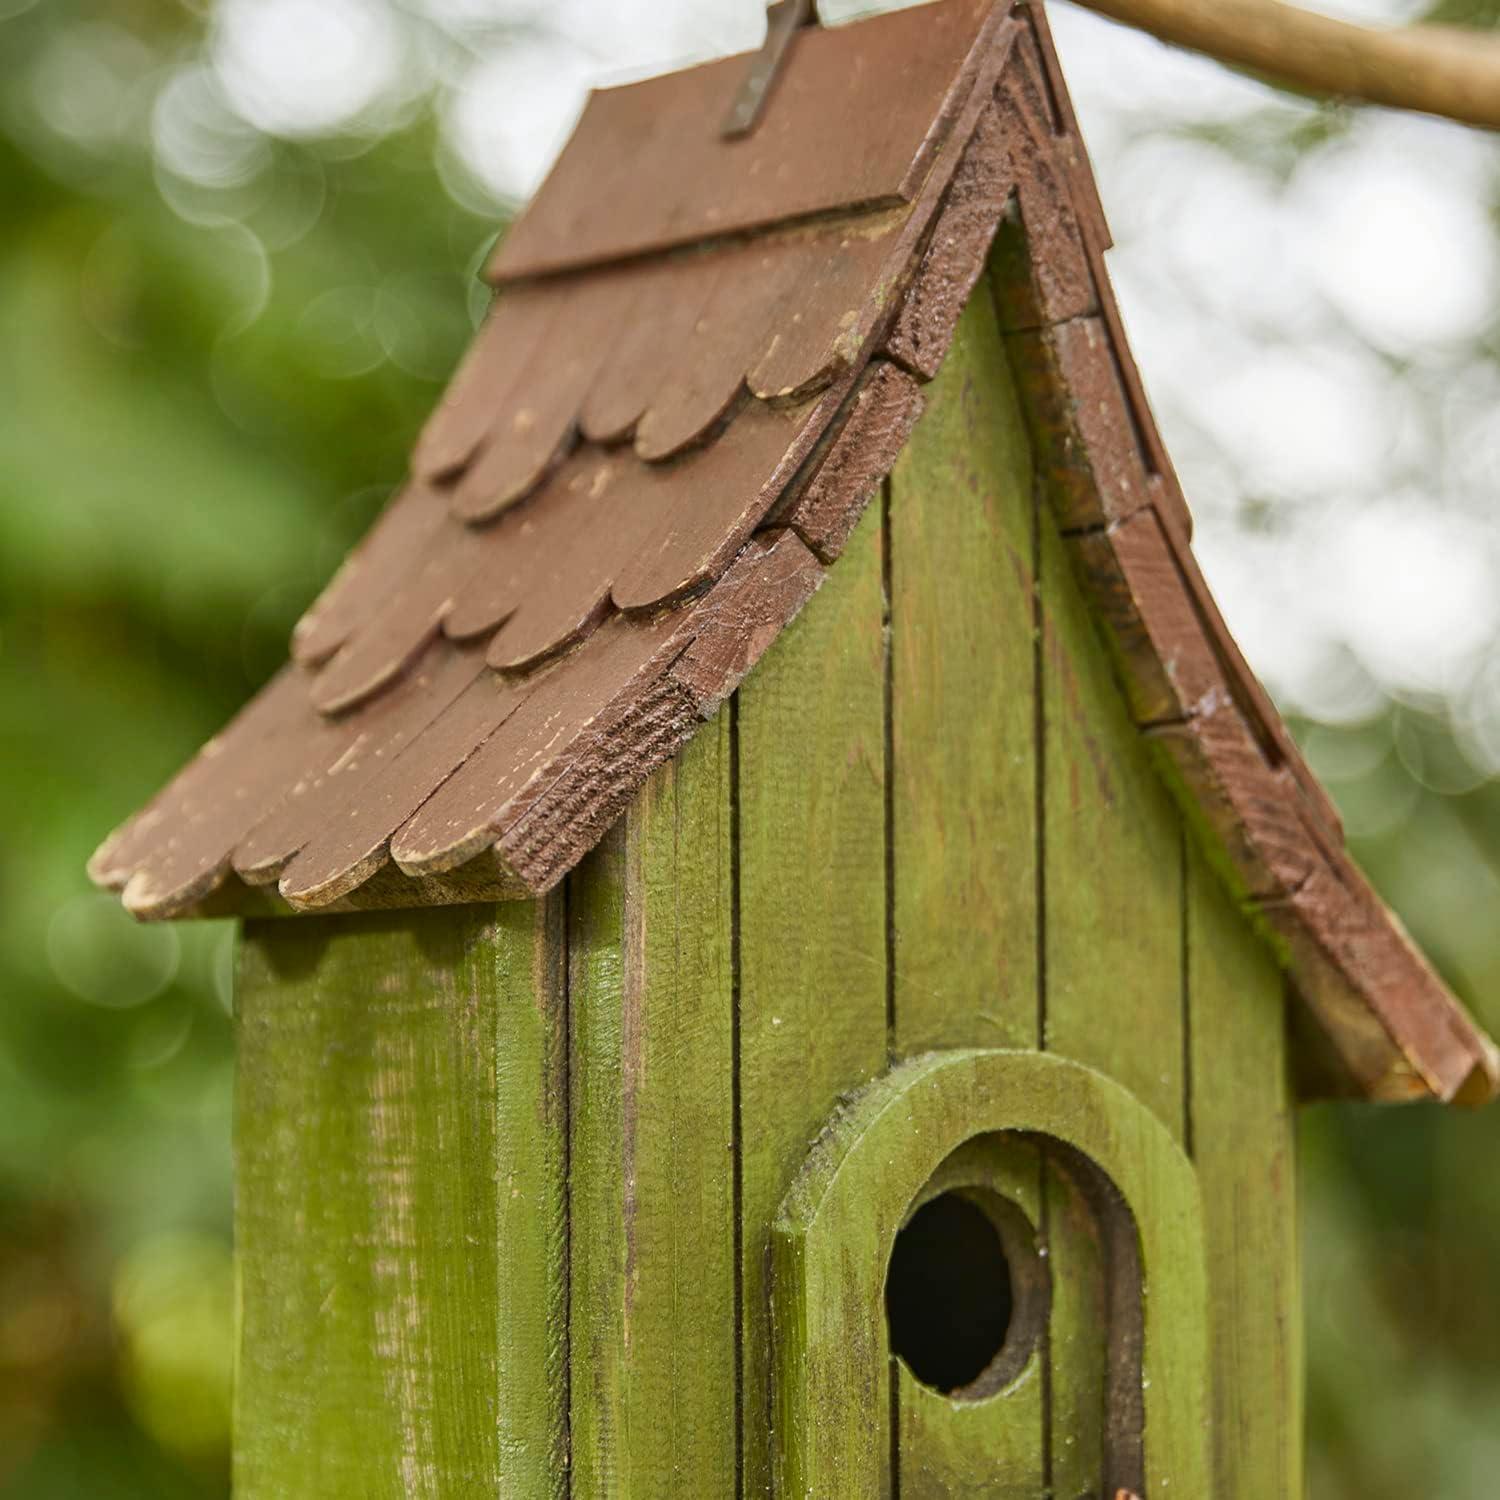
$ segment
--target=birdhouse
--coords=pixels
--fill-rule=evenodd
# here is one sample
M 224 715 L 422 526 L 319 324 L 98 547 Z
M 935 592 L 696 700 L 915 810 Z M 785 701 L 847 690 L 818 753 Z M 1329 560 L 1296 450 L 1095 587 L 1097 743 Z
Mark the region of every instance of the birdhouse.
M 92 863 L 139 918 L 243 917 L 237 980 L 238 1497 L 744 1497 L 1255 1497 L 1300 1495 L 1301 1364 L 1294 1116 L 1300 1100 L 1329 1094 L 1481 1103 L 1497 1088 L 1497 1055 L 1349 861 L 1338 818 L 1234 644 L 1193 560 L 1190 516 L 1142 392 L 1104 266 L 1109 237 L 1040 5 L 945 0 L 835 29 L 808 24 L 808 5 L 774 6 L 764 51 L 594 94 L 557 167 L 486 267 L 495 303 L 413 454 L 408 482 L 297 629 L 288 666 Z

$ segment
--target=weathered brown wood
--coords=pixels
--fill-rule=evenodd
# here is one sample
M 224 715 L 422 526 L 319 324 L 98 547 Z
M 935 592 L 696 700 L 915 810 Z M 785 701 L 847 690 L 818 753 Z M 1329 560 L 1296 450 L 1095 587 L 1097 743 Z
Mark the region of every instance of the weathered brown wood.
M 798 407 L 782 411 L 753 402 L 691 469 L 666 471 L 674 478 L 661 532 L 624 563 L 615 576 L 611 593 L 616 606 L 627 611 L 649 610 L 691 592 L 719 574 L 738 553 L 750 534 L 763 522 L 843 404 L 852 379 Z
M 660 387 L 636 428 L 635 452 L 647 462 L 659 462 L 711 437 L 745 391 L 780 404 L 794 403 L 843 374 L 860 357 L 882 278 L 892 275 L 892 257 L 900 258 L 909 214 L 868 216 L 755 239 L 717 252 L 713 258 L 725 262 L 710 294 L 688 333 L 670 353 Z
M 1012 335 L 1009 342 L 1032 433 L 1058 522 L 1064 530 L 1076 530 L 1125 520 L 1151 503 L 1146 473 L 1126 406 L 1112 343 L 1101 320 L 1087 316 Z
M 1402 929 L 1396 928 L 1361 874 L 1350 866 L 1342 871 L 1318 872 L 1286 900 L 1261 903 L 1257 910 L 1285 944 L 1300 981 L 1300 992 L 1371 1097 L 1394 1101 L 1432 1096 L 1447 1101 L 1482 1102 L 1491 1096 L 1499 1072 L 1495 1048 L 1462 1010 L 1432 1004 L 1435 975 Z
M 887 361 L 876 361 L 866 371 L 852 398 L 852 408 L 831 436 L 825 439 L 824 451 L 814 456 L 811 476 L 782 518 L 824 562 L 835 561 L 886 475 L 891 472 L 924 408 L 924 397 L 916 379 Z
M 1070 549 L 1082 575 L 1091 603 L 1103 619 L 1135 721 L 1142 726 L 1171 723 L 1212 711 L 1228 694 L 1223 671 L 1183 582 L 1155 511 L 1149 507 L 1104 530 L 1084 532 L 1070 539 Z
M 1252 734 L 1235 705 L 1222 694 L 1203 705 L 1189 720 L 1152 729 L 1149 739 L 1171 762 L 1197 813 L 1213 829 L 1216 862 L 1231 878 L 1235 889 L 1257 900 L 1281 899 L 1300 887 L 1323 863 L 1321 852 L 1299 814 L 1295 787 L 1287 776 L 1272 771 L 1260 754 Z
M 431 482 L 450 478 L 468 465 L 483 445 L 497 418 L 506 411 L 509 400 L 526 376 L 571 288 L 567 284 L 512 289 L 496 301 L 438 406 L 423 429 L 413 455 L 412 468 L 417 478 Z
M 1002 326 L 1008 331 L 1040 327 L 1094 314 L 1099 308 L 1098 272 L 1078 218 L 1077 165 L 1073 152 L 1058 147 L 1053 112 L 1035 38 L 1029 30 L 1016 47 L 1003 76 L 1002 92 L 1011 127 L 1008 144 L 1018 187 L 1018 203 L 1001 225 L 995 248 L 1001 272 L 996 284 Z
M 709 719 L 738 687 L 753 666 L 818 589 L 827 576 L 818 561 L 794 533 L 780 529 L 753 539 L 743 559 L 709 600 L 710 608 L 701 615 L 693 644 L 671 665 L 670 674 L 690 692 L 699 715 Z
M 451 899 L 551 886 L 600 836 L 643 776 L 683 742 L 714 697 L 622 632 L 673 632 L 698 605 L 661 617 L 662 606 L 711 594 L 758 529 L 793 526 L 829 559 L 898 448 L 919 397 L 878 360 L 868 386 L 856 385 L 875 352 L 887 347 L 917 374 L 935 371 L 997 219 L 994 289 L 1050 490 L 1116 652 L 1116 665 L 1188 816 L 1205 824 L 1213 861 L 1266 906 L 1265 925 L 1369 1088 L 1482 1097 L 1500 1085 L 1500 1059 L 1383 911 L 1371 905 L 1345 853 L 1337 817 L 1229 636 L 1189 550 L 1189 519 L 1125 343 L 1102 257 L 1109 238 L 1042 16 L 950 0 L 918 14 L 801 38 L 794 57 L 853 58 L 857 43 L 922 33 L 921 68 L 954 43 L 898 203 L 881 210 L 859 195 L 830 216 L 688 233 L 695 245 L 518 285 L 502 300 L 418 449 L 418 478 L 308 618 L 294 649 L 308 666 L 304 712 L 289 674 L 148 810 L 101 849 L 93 871 L 144 918 L 268 903 L 245 883 L 274 879 L 294 907 Z M 784 601 L 768 572 L 766 601 L 745 590 L 747 652 L 722 612 L 714 649 L 727 661 L 759 652 Z M 606 184 L 648 218 L 704 187 L 687 180 L 648 191 L 626 174 Z M 838 170 L 844 120 L 792 175 L 805 185 Z M 648 86 L 628 99 L 700 100 L 710 68 Z M 799 109 L 777 110 L 749 142 L 710 145 L 744 167 Z M 464 677 L 438 633 L 472 645 L 501 676 Z M 388 896 L 391 838 L 401 838 L 415 886 Z M 587 125 L 567 160 L 598 162 L 615 149 Z M 884 119 L 866 143 L 875 158 L 904 127 Z M 466 523 L 438 512 L 456 480 Z M 648 120 L 641 128 L 660 145 L 670 127 Z M 610 341 L 593 337 L 599 322 L 624 325 Z M 578 428 L 615 447 L 573 443 Z
M 722 695 L 735 670 L 746 670 L 772 637 L 766 622 L 791 618 L 817 582 L 814 562 L 793 536 L 753 545 L 708 596 L 681 610 L 633 623 L 617 616 L 602 628 L 590 649 L 560 661 L 554 691 L 532 697 L 403 826 L 392 843 L 392 856 L 407 873 L 440 873 L 463 864 L 497 841 L 505 868 L 529 883 L 552 884 L 611 823 L 648 773 L 680 747 L 697 725 L 710 698 Z M 674 675 L 672 668 L 705 629 L 714 637 L 697 658 L 698 676 Z M 745 605 L 744 594 L 755 594 L 756 608 Z M 723 677 L 714 676 L 714 662 L 723 663 Z
M 525 214 L 507 236 L 486 273 L 496 283 L 627 257 L 851 207 L 912 200 L 946 125 L 965 96 L 987 43 L 1006 12 L 990 0 L 949 0 L 916 13 L 888 15 L 840 32 L 815 30 L 799 36 L 760 128 L 747 140 L 724 142 L 718 128 L 748 65 L 743 56 L 592 95 L 572 142 Z M 849 46 L 858 47 L 862 66 L 849 68 Z
M 535 502 L 519 505 L 482 529 L 465 528 L 464 574 L 455 576 L 443 630 L 452 639 L 462 641 L 489 635 L 511 622 L 526 639 L 517 650 L 500 648 L 519 661 L 573 642 L 577 621 L 587 618 L 607 595 L 614 568 L 632 543 L 659 521 L 659 510 L 647 497 L 622 515 L 615 501 L 636 469 L 627 452 L 580 447 L 564 463 Z M 605 545 L 594 535 L 612 510 L 618 541 Z
M 434 642 L 417 668 L 389 691 L 376 697 L 357 723 L 346 720 L 333 724 L 325 720 L 318 734 L 329 741 L 320 761 L 293 785 L 283 801 L 233 848 L 234 871 L 251 884 L 274 884 L 314 831 L 359 798 L 378 769 L 421 733 L 479 678 L 484 666 L 482 653 L 472 649 L 449 650 Z
M 1330 796 L 1312 774 L 1265 689 L 1246 662 L 1221 613 L 1192 554 L 1186 533 L 1169 511 L 1157 511 L 1166 539 L 1176 556 L 1180 576 L 1191 596 L 1198 616 L 1224 668 L 1228 686 L 1271 765 L 1286 772 L 1297 788 L 1305 811 L 1326 838 L 1342 844 L 1342 822 Z
M 290 654 L 300 666 L 322 666 L 383 604 L 387 596 L 407 576 L 412 557 L 425 549 L 433 532 L 443 524 L 448 512 L 442 496 L 417 480 L 397 491 L 365 538 L 357 546 L 294 629 Z
M 887 1057 L 883 568 L 880 514 L 870 510 L 816 599 L 739 691 L 737 709 L 740 928 L 738 1037 L 741 1201 L 743 1492 L 746 1497 L 771 1494 L 772 1464 L 768 1258 L 771 1221 L 806 1149 L 842 1096 L 881 1072 Z
M 217 735 L 149 805 L 107 839 L 90 860 L 90 878 L 107 887 L 129 891 L 134 908 L 141 916 L 167 914 L 208 894 L 225 874 L 233 846 L 280 797 L 288 758 L 299 768 L 318 759 L 302 737 L 308 708 L 298 671 L 289 665 Z M 240 794 L 223 799 L 225 791 Z
M 610 347 L 599 331 L 627 325 L 633 316 L 642 278 L 640 271 L 628 267 L 608 274 L 579 278 L 575 287 L 551 289 L 552 312 L 535 346 L 529 350 L 514 385 L 496 402 L 496 389 L 478 384 L 460 397 L 492 415 L 478 449 L 451 485 L 450 502 L 455 517 L 470 524 L 490 521 L 536 489 L 576 438 L 581 398 L 599 372 Z M 508 294 L 499 299 L 502 310 Z
M 386 762 L 347 809 L 343 808 L 327 823 L 316 827 L 279 879 L 280 893 L 294 905 L 312 906 L 343 898 L 386 865 L 392 835 L 515 711 L 536 684 L 518 685 L 481 673 L 466 690 L 392 761 Z
M 722 255 L 700 254 L 652 259 L 642 263 L 639 297 L 628 322 L 619 328 L 601 368 L 584 395 L 580 415 L 581 432 L 589 441 L 614 444 L 631 436 L 681 349 L 685 347 L 706 303 L 731 258 Z
M 430 643 L 438 636 L 455 594 L 473 573 L 475 553 L 467 528 L 449 517 L 427 534 L 420 548 L 408 557 L 406 574 L 394 583 L 378 609 L 351 631 L 336 653 L 310 678 L 307 689 L 312 705 L 327 717 L 342 716 L 392 687 L 422 659 Z
M 885 314 L 892 281 L 901 277 L 914 221 L 921 217 L 919 210 L 860 215 L 822 228 L 815 226 L 781 236 L 777 252 L 791 263 L 787 293 L 771 315 L 772 336 L 746 377 L 748 388 L 757 398 L 777 403 L 795 401 L 808 391 L 839 376 L 859 360 L 872 323 Z
M 547 887 L 573 865 L 628 804 L 645 772 L 668 758 L 727 695 L 821 583 L 821 569 L 795 538 L 785 533 L 765 542 L 751 542 L 742 572 L 732 571 L 699 611 L 702 632 L 671 666 L 655 694 L 572 756 L 563 772 L 500 839 L 495 850 L 502 873 L 509 872 L 534 889 Z M 740 590 L 755 593 L 754 608 L 731 603 Z
M 649 1500 L 673 1494 L 733 1495 L 735 1487 L 737 1382 L 733 1074 L 731 757 L 727 716 L 722 716 L 675 761 L 652 777 L 623 824 L 572 881 L 570 1186 L 572 1496 L 579 1500 Z
M 1014 128 L 1003 82 L 994 100 L 986 107 L 946 196 L 917 276 L 885 345 L 887 356 L 929 380 L 937 374 L 960 318 L 984 269 L 990 248 L 1015 186 L 1015 170 L 1008 144 Z

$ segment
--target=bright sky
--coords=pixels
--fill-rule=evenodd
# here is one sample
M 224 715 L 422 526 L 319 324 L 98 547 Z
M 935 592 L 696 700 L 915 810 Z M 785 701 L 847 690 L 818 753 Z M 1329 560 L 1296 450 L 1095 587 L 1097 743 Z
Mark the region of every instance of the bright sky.
M 1500 456 L 1500 360 L 1476 355 L 1477 336 L 1500 323 L 1499 240 L 1488 210 L 1500 189 L 1500 144 L 1477 132 L 1373 109 L 1294 156 L 1285 146 L 1288 129 L 1316 113 L 1218 67 L 1059 3 L 1052 19 L 1118 242 L 1111 260 L 1139 359 L 1198 520 L 1199 555 L 1249 656 L 1285 703 L 1330 719 L 1360 718 L 1384 691 L 1457 703 L 1487 764 L 1500 770 L 1500 672 L 1485 669 L 1500 629 L 1500 542 L 1493 497 Z M 254 170 L 258 138 L 243 125 L 293 135 L 390 120 L 433 82 L 441 88 L 451 182 L 507 199 L 530 193 L 565 138 L 588 86 L 756 45 L 764 28 L 761 0 L 421 0 L 219 0 L 210 67 L 181 73 L 157 105 L 156 142 L 161 158 L 183 176 L 225 181 Z M 1370 19 L 1399 19 L 1403 0 L 1337 0 L 1336 10 Z M 895 6 L 824 0 L 825 20 Z M 1228 131 L 1252 147 L 1232 158 L 1212 141 Z M 436 24 L 413 28 L 411 11 Z

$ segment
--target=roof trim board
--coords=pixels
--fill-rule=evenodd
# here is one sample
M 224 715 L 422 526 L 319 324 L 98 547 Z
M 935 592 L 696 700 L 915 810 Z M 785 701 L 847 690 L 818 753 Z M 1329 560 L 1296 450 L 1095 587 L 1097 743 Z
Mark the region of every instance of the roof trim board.
M 961 314 L 987 266 L 1046 490 L 1126 686 L 1131 712 L 1219 869 L 1272 942 L 1360 1091 L 1378 1098 L 1482 1099 L 1500 1084 L 1500 1057 L 1374 896 L 1346 853 L 1337 817 L 1229 636 L 1191 554 L 1189 515 L 1129 354 L 1103 262 L 1107 230 L 1039 9 L 941 0 L 924 14 L 980 39 L 951 64 L 958 79 L 925 97 L 944 127 L 913 202 L 705 248 L 658 248 L 656 258 L 583 272 L 536 261 L 549 278 L 507 290 L 418 448 L 416 477 L 298 630 L 294 664 L 145 811 L 99 851 L 90 870 L 143 917 L 278 903 L 246 882 L 274 883 L 290 908 L 327 910 L 540 893 L 556 883 L 605 831 L 646 777 L 708 718 L 815 590 L 904 445 Z M 670 339 L 708 325 L 739 390 L 679 452 L 641 451 L 647 400 L 590 428 L 591 385 L 547 363 L 580 308 L 616 311 L 635 378 L 664 356 L 611 291 L 622 277 L 682 291 L 719 255 L 798 258 L 797 235 L 816 236 L 809 260 L 839 262 L 838 274 L 784 277 L 785 290 L 738 315 L 796 346 L 786 368 L 815 369 L 814 389 L 754 390 L 751 344 L 735 334 L 732 298 L 714 318 L 711 285 Z M 491 516 L 472 474 L 528 402 L 499 392 L 536 387 L 535 360 L 562 418 L 532 487 Z M 888 17 L 831 33 L 800 32 L 792 57 L 876 56 L 900 28 Z M 538 202 L 556 204 L 595 146 L 582 130 Z M 778 84 L 763 130 L 797 97 Z M 539 296 L 554 306 L 529 324 Z

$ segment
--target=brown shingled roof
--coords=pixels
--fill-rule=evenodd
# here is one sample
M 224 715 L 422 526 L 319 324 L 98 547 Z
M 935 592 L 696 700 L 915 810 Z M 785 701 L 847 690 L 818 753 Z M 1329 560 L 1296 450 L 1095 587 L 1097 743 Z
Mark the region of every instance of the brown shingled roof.
M 1137 721 L 1161 749 L 1177 792 L 1236 888 L 1278 944 L 1302 994 L 1359 1087 L 1377 1096 L 1489 1097 L 1500 1074 L 1495 1053 L 1349 862 L 1336 815 L 1226 631 L 1189 550 L 1190 519 L 1138 382 L 1103 265 L 1108 235 L 1039 6 L 944 0 L 838 30 L 805 30 L 788 53 L 763 119 L 748 139 L 726 140 L 720 128 L 749 63 L 740 57 L 593 96 L 566 153 L 487 271 L 502 292 L 413 456 L 411 480 L 296 630 L 292 663 L 143 811 L 99 850 L 90 872 L 145 919 L 267 906 L 260 886 L 294 909 L 346 909 L 523 896 L 548 890 L 593 846 L 653 768 L 686 743 L 816 589 L 902 446 L 992 249 L 1004 269 L 998 294 L 1038 455 L 1057 514 L 1115 646 Z

